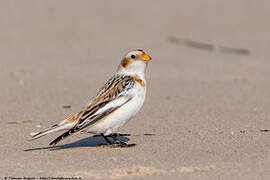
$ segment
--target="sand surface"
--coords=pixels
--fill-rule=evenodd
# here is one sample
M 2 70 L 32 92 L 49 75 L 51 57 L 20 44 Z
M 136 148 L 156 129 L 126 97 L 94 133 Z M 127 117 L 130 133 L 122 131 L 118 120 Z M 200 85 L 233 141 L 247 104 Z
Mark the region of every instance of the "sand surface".
M 0 1 L 0 127 L 0 176 L 5 177 L 68 177 L 77 176 L 86 179 L 208 179 L 270 179 L 270 133 L 259 130 L 270 130 L 270 86 L 269 82 L 270 72 L 270 20 L 269 1 L 234 0 L 220 1 L 156 1 L 86 1 L 48 0 L 40 1 Z M 66 139 L 52 150 L 47 144 L 59 134 L 52 134 L 35 141 L 27 142 L 30 132 L 43 129 L 75 113 L 89 101 L 108 78 L 114 73 L 123 54 L 133 48 L 143 48 L 154 58 L 149 65 L 147 73 L 148 85 L 148 95 L 145 105 L 138 115 L 120 130 L 122 134 L 132 134 L 121 139 L 138 145 L 131 148 L 114 148 L 102 147 L 103 139 L 87 133 L 78 133 Z

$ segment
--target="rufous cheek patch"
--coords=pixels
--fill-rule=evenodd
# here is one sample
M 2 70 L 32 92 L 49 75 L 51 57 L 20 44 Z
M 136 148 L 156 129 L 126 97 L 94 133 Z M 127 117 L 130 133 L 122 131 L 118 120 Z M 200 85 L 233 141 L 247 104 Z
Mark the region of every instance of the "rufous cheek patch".
M 130 61 L 126 59 L 124 59 L 124 61 L 123 59 L 121 63 L 122 67 L 126 68 L 130 63 Z

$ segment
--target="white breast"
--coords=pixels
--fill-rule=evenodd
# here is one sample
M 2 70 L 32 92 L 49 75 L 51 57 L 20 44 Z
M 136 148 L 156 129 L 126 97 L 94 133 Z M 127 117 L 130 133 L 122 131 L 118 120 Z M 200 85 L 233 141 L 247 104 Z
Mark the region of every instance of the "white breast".
M 146 87 L 143 87 L 139 84 L 137 82 L 133 89 L 132 87 L 131 93 L 134 97 L 132 99 L 117 110 L 112 113 L 89 128 L 88 131 L 89 132 L 97 134 L 104 133 L 104 135 L 108 135 L 112 133 L 116 133 L 118 129 L 122 126 L 133 117 L 136 115 L 143 105 L 145 100 L 146 92 Z

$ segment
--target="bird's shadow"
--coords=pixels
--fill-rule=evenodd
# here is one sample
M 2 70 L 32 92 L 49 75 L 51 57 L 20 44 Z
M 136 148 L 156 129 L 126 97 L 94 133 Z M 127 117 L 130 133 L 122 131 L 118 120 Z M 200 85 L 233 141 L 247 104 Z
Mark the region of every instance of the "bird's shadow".
M 106 148 L 106 142 L 103 137 L 99 135 L 95 135 L 95 136 L 88 137 L 68 144 L 52 146 L 40 147 L 36 148 L 24 149 L 24 151 L 29 151 L 46 150 L 50 150 L 50 151 L 68 149 L 72 148 L 85 147 L 94 147 L 103 146 L 103 144 Z M 130 134 L 118 134 L 118 139 L 123 142 L 128 142 L 130 139 L 125 136 L 130 136 Z M 111 137 L 110 140 L 112 141 Z

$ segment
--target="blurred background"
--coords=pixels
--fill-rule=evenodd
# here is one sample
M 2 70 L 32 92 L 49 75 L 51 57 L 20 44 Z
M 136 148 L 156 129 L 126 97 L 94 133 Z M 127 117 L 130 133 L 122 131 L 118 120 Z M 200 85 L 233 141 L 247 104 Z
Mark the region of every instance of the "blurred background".
M 173 36 L 179 38 L 203 42 L 216 45 L 250 49 L 252 55 L 256 55 L 260 58 L 266 58 L 269 54 L 265 46 L 269 45 L 268 41 L 270 26 L 267 18 L 270 14 L 269 7 L 269 1 L 263 0 L 256 2 L 249 0 L 239 0 L 230 2 L 226 1 L 218 1 L 206 0 L 201 2 L 195 1 L 143 1 L 139 0 L 135 2 L 124 1 L 92 1 L 82 0 L 78 1 L 62 0 L 56 1 L 52 0 L 40 1 L 27 0 L 25 1 L 1 1 L 0 22 L 1 54 L 11 60 L 18 59 L 27 61 L 35 57 L 40 57 L 35 62 L 46 61 L 53 61 L 60 58 L 64 58 L 68 61 L 76 59 L 80 61 L 86 60 L 93 61 L 97 58 L 104 59 L 106 53 L 109 62 L 116 59 L 131 48 L 141 47 L 154 52 L 155 57 L 160 57 L 161 63 L 168 63 L 169 59 L 163 56 L 161 50 L 173 51 L 174 47 L 168 43 L 168 37 Z M 179 59 L 182 57 L 180 52 L 182 48 L 177 47 L 179 54 L 172 57 Z

